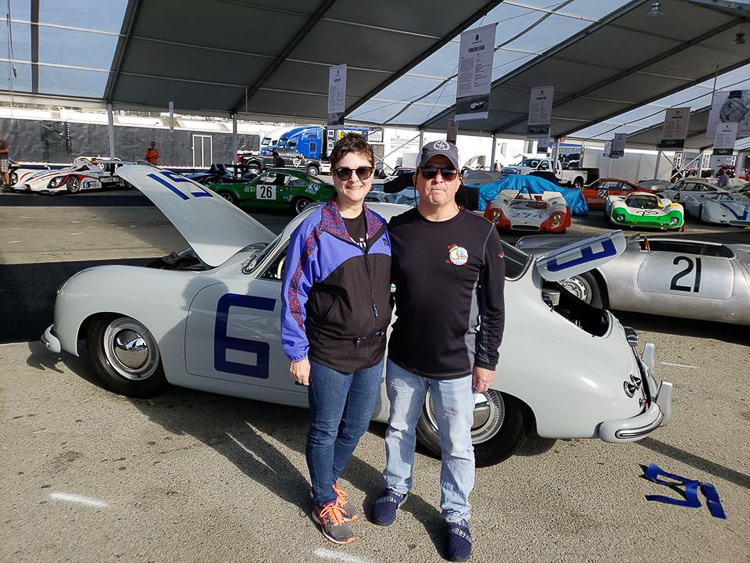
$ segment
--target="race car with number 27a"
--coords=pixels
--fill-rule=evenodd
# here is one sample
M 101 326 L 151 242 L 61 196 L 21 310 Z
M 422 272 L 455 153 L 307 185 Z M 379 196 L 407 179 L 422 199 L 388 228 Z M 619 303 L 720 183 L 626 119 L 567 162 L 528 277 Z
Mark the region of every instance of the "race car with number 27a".
M 128 166 L 119 173 L 143 192 L 172 222 L 191 246 L 175 258 L 157 260 L 149 267 L 108 265 L 90 268 L 71 277 L 57 292 L 53 323 L 41 338 L 50 351 L 80 355 L 79 341 L 86 340 L 87 357 L 104 385 L 116 393 L 145 398 L 162 392 L 168 384 L 297 407 L 308 407 L 307 388 L 296 383 L 289 375 L 290 364 L 281 347 L 280 294 L 290 236 L 310 210 L 293 219 L 277 237 L 242 210 L 186 177 L 145 166 Z M 476 395 L 472 434 L 477 465 L 495 464 L 513 454 L 532 431 L 548 438 L 595 438 L 614 443 L 633 441 L 645 437 L 667 421 L 671 410 L 671 383 L 653 379 L 654 346 L 647 342 L 641 356 L 635 332 L 622 326 L 610 312 L 592 307 L 563 290 L 557 282 L 614 258 L 626 248 L 622 233 L 611 233 L 566 247 L 539 260 L 505 243 L 505 335 L 499 351 L 499 374 L 487 392 Z M 428 398 L 417 427 L 418 440 L 435 456 L 441 453 L 432 400 Z M 410 209 L 406 205 L 366 203 L 387 220 Z M 388 419 L 389 403 L 383 384 L 373 418 L 384 423 Z M 338 236 L 343 229 L 323 225 L 318 236 Z

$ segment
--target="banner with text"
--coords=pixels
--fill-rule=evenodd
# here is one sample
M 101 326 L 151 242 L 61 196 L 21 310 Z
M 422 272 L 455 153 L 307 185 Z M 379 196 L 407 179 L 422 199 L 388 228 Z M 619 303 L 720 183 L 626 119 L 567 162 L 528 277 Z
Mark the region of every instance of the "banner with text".
M 328 125 L 339 125 L 344 123 L 344 117 L 346 106 L 346 90 L 347 68 L 346 64 L 334 66 L 329 68 L 328 116 Z
M 750 136 L 750 90 L 734 90 L 732 91 L 720 91 L 714 92 L 711 108 L 709 115 L 706 136 L 713 138 L 716 136 L 716 129 L 718 124 L 735 123 L 737 126 L 736 138 L 742 138 Z
M 681 107 L 677 108 L 671 108 L 667 109 L 663 128 L 662 140 L 657 147 L 661 148 L 684 148 L 685 141 L 688 129 L 690 116 L 690 107 Z
M 550 131 L 552 108 L 554 93 L 554 86 L 545 86 L 543 87 L 536 87 L 531 89 L 527 126 L 527 132 L 530 137 L 538 138 L 541 137 L 549 137 Z
M 611 145 L 610 154 L 610 158 L 616 159 L 624 156 L 626 144 L 627 137 L 627 133 L 616 133 L 612 141 Z
M 494 51 L 496 24 L 486 26 L 466 31 L 461 34 L 459 54 L 458 75 L 455 114 L 455 121 L 487 118 L 489 113 L 489 107 Z

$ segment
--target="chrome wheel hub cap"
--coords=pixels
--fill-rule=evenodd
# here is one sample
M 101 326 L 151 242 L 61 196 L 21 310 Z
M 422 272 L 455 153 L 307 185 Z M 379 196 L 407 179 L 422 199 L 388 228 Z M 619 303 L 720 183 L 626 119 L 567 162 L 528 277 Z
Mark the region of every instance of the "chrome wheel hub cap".
M 472 443 L 476 445 L 487 441 L 496 436 L 502 427 L 504 421 L 505 411 L 502 396 L 499 392 L 491 390 L 489 392 L 474 395 L 474 399 L 473 422 L 471 431 Z M 425 409 L 426 413 L 426 419 L 437 433 L 437 422 L 434 403 L 428 391 L 427 402 L 429 408 Z
M 141 381 L 153 375 L 159 364 L 159 355 L 157 343 L 151 334 L 143 325 L 132 319 L 123 317 L 116 319 L 110 323 L 104 332 L 103 339 L 103 347 L 106 358 L 111 366 L 118 374 L 127 379 Z

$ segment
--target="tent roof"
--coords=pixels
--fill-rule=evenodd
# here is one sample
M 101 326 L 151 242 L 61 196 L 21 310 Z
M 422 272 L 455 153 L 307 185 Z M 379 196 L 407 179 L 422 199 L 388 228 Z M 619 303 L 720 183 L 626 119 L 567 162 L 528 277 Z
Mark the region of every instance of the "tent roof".
M 736 46 L 733 41 L 747 26 L 749 9 L 733 3 L 678 0 L 662 0 L 661 6 L 664 16 L 648 18 L 649 0 L 640 0 L 627 4 L 520 67 L 493 82 L 488 120 L 461 121 L 460 131 L 483 131 L 505 136 L 525 136 L 530 88 L 537 86 L 554 85 L 555 89 L 551 134 L 555 137 L 570 136 L 587 126 L 610 119 L 631 110 L 750 63 L 750 41 Z M 452 107 L 422 123 L 427 130 L 444 130 L 453 115 Z M 730 7 L 716 7 L 724 3 Z
M 567 136 L 600 123 L 597 135 L 612 128 L 627 111 L 669 107 L 663 98 L 750 64 L 750 43 L 733 45 L 736 34 L 749 28 L 750 4 L 734 0 L 661 0 L 662 17 L 648 17 L 651 0 L 468 0 L 431 3 L 428 11 L 424 3 L 383 0 L 365 10 L 359 0 L 80 0 L 70 3 L 10 0 L 10 25 L 0 26 L 0 45 L 11 45 L 5 57 L 0 54 L 0 86 L 7 95 L 27 94 L 83 101 L 112 102 L 115 107 L 166 108 L 171 100 L 178 112 L 241 114 L 310 121 L 324 121 L 327 111 L 328 67 L 342 63 L 348 64 L 347 119 L 363 123 L 405 125 L 444 132 L 453 114 L 460 31 L 497 22 L 490 118 L 461 122 L 461 131 L 524 137 L 530 87 L 555 85 L 552 136 Z M 630 132 L 651 124 L 631 124 Z

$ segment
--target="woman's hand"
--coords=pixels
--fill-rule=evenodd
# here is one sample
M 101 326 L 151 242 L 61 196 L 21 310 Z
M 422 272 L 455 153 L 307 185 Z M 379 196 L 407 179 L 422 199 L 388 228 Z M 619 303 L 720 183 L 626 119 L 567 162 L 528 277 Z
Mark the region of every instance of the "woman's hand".
M 296 382 L 305 386 L 309 386 L 310 372 L 310 364 L 308 358 L 294 362 L 291 362 L 290 371 L 291 376 Z

